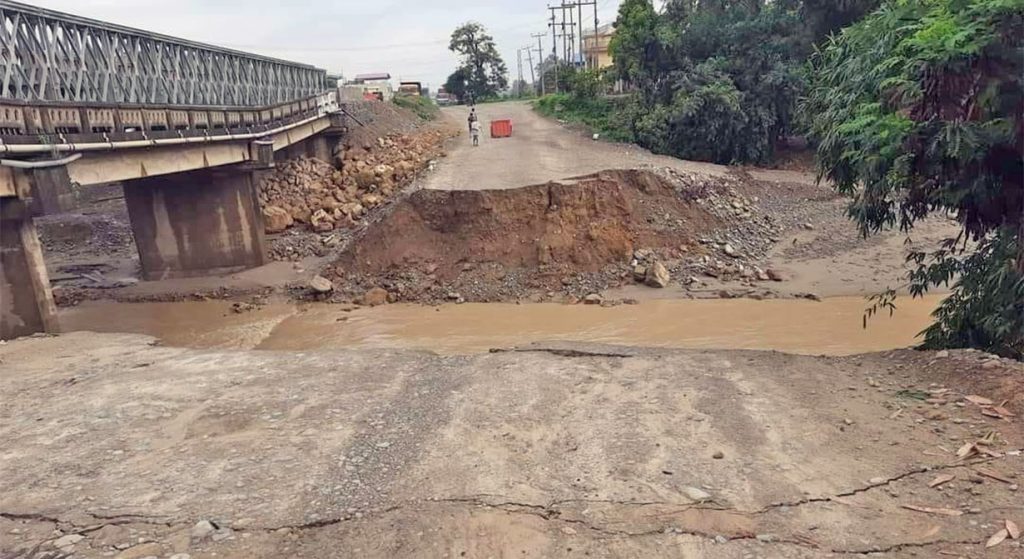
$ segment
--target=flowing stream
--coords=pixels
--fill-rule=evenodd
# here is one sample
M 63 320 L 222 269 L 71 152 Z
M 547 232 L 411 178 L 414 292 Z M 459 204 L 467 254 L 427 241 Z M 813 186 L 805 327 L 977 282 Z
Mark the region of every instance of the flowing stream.
M 818 302 L 799 300 L 649 300 L 640 304 L 609 307 L 551 304 L 475 304 L 432 306 L 400 304 L 350 310 L 338 305 L 273 303 L 248 312 L 234 313 L 229 302 L 129 303 L 92 302 L 61 312 L 64 330 L 147 334 L 159 338 L 167 345 L 193 348 L 299 350 L 375 347 L 421 349 L 447 354 L 465 354 L 526 344 L 537 341 L 577 341 L 660 347 L 773 350 L 799 354 L 844 355 L 908 347 L 920 342 L 916 335 L 927 326 L 942 296 L 936 295 L 914 300 L 906 296 L 897 301 L 898 309 L 891 318 L 886 312 L 871 319 L 865 330 L 862 318 L 868 301 L 860 297 L 837 297 Z

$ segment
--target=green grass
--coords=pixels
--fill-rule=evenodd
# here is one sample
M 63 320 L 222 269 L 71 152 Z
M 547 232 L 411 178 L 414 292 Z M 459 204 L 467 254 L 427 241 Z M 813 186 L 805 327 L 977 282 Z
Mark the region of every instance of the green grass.
M 392 101 L 399 106 L 413 111 L 422 120 L 427 121 L 436 119 L 440 113 L 439 107 L 428 97 L 416 96 L 395 96 Z
M 533 105 L 535 110 L 545 116 L 576 124 L 581 124 L 601 135 L 603 139 L 619 142 L 631 142 L 632 138 L 631 132 L 615 122 L 614 115 L 618 112 L 617 101 L 605 97 L 589 98 L 578 98 L 570 94 L 551 94 L 534 101 Z

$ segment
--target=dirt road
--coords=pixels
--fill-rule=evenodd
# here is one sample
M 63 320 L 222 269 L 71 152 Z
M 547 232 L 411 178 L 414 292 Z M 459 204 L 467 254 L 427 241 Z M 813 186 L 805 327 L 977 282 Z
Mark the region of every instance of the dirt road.
M 18 340 L 0 347 L 4 373 L 0 388 L 0 444 L 4 474 L 0 480 L 0 548 L 4 553 L 43 542 L 83 557 L 261 558 L 334 557 L 576 557 L 813 558 L 878 553 L 890 557 L 981 556 L 984 542 L 1009 519 L 1024 526 L 1019 487 L 1024 466 L 1021 423 L 982 416 L 983 408 L 964 400 L 965 388 L 943 390 L 943 382 L 970 374 L 977 392 L 999 401 L 1001 381 L 1023 373 L 1020 365 L 982 366 L 977 353 L 942 356 L 904 352 L 848 358 L 812 358 L 769 353 L 666 351 L 604 346 L 538 346 L 516 351 L 450 358 L 417 352 L 210 352 L 154 346 L 149 337 L 83 334 Z M 992 454 L 957 461 L 957 448 L 988 436 Z M 1006 541 L 985 557 L 1020 557 L 1020 541 Z M 956 478 L 934 488 L 928 485 L 946 474 Z
M 729 167 L 708 163 L 688 161 L 653 154 L 635 146 L 592 140 L 536 113 L 528 102 L 504 102 L 476 106 L 476 110 L 483 125 L 484 133 L 479 147 L 472 146 L 467 133 L 460 137 L 436 170 L 423 183 L 424 188 L 447 190 L 513 188 L 589 174 L 608 169 L 632 169 L 646 167 L 669 167 L 680 170 L 721 176 L 729 172 Z M 492 139 L 488 134 L 490 120 L 509 119 L 513 121 L 514 132 L 512 138 Z M 813 181 L 813 176 L 790 172 L 766 170 L 760 173 L 763 180 Z M 460 126 L 466 127 L 469 108 L 460 106 L 442 109 L 443 117 Z

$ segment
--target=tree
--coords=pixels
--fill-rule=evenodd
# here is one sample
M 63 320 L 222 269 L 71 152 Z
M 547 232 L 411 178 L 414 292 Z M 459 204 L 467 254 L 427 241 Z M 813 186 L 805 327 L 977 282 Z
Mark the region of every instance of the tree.
M 468 22 L 455 30 L 451 37 L 449 49 L 461 57 L 460 68 L 465 79 L 465 90 L 476 99 L 483 99 L 495 96 L 508 87 L 507 68 L 500 56 L 492 36 L 488 35 L 481 24 L 474 22 Z
M 952 284 L 952 292 L 935 313 L 936 322 L 924 332 L 928 347 L 975 347 L 1018 358 L 1024 356 L 1024 59 L 1024 0 L 891 0 L 875 13 L 851 27 L 829 43 L 813 61 L 814 79 L 805 110 L 816 116 L 812 128 L 819 140 L 819 175 L 853 198 L 848 211 L 865 235 L 896 225 L 908 233 L 917 221 L 934 212 L 952 214 L 961 226 L 960 235 L 932 254 L 911 254 L 910 292 L 917 297 L 936 286 Z M 894 308 L 892 291 L 879 297 L 875 306 Z
M 467 89 L 467 72 L 465 68 L 459 68 L 448 77 L 444 85 L 445 91 L 453 96 L 461 102 L 464 102 Z
M 617 20 L 615 24 L 616 32 L 609 45 L 617 73 L 620 78 L 635 83 L 644 83 L 656 79 L 659 74 L 660 44 L 658 39 L 659 17 L 651 0 L 624 0 L 620 6 Z
M 671 0 L 659 16 L 649 0 L 627 0 L 621 6 L 612 48 L 619 77 L 627 79 L 638 92 L 638 102 L 626 106 L 633 116 L 628 119 L 637 142 L 658 153 L 722 163 L 765 162 L 771 158 L 777 138 L 792 132 L 796 102 L 804 90 L 803 66 L 812 49 L 793 1 L 768 3 L 757 0 Z

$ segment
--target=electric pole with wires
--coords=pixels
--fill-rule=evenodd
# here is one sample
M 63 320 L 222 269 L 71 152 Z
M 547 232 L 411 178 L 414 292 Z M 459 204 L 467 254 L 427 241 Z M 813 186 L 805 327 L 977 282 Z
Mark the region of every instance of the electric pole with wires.
M 544 32 L 537 34 L 532 34 L 531 37 L 537 39 L 538 67 L 540 74 L 540 91 L 539 95 L 542 96 L 546 94 L 545 83 L 545 78 L 543 50 L 542 40 L 545 36 Z

